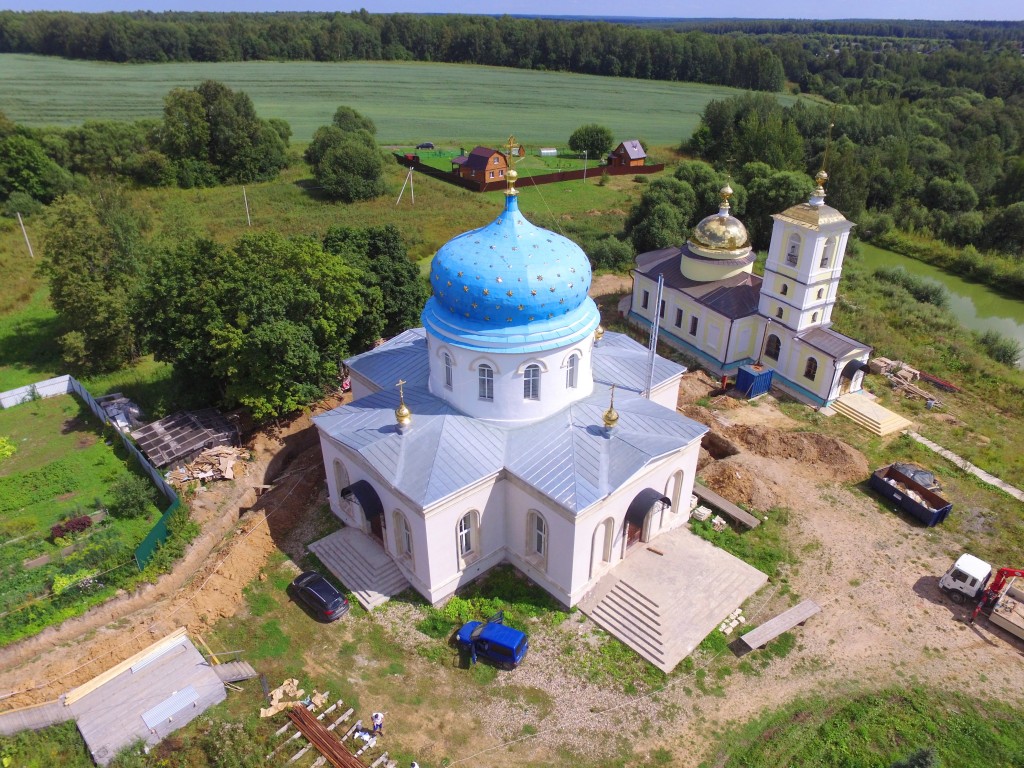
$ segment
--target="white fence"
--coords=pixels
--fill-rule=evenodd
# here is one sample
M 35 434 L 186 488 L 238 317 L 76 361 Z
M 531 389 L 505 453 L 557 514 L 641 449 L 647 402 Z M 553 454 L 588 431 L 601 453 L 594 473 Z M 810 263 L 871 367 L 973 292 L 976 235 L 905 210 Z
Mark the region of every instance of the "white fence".
M 63 375 L 0 393 L 0 408 L 9 408 L 39 398 L 48 398 L 68 394 L 74 391 L 73 378 L 69 375 Z

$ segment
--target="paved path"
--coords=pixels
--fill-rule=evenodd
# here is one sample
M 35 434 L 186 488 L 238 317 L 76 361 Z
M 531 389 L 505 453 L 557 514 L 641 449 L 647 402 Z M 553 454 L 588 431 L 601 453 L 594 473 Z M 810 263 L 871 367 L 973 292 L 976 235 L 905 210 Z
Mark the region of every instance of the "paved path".
M 964 470 L 978 477 L 987 483 L 1002 490 L 1021 501 L 1024 501 L 1024 492 L 1008 484 L 957 455 L 911 430 L 907 430 L 907 434 L 918 442 L 951 461 Z

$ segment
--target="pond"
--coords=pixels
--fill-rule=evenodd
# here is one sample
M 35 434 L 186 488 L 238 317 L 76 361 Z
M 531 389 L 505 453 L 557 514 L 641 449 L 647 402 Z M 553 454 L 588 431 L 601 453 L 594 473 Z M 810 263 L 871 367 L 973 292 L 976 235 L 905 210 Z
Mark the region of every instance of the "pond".
M 1018 341 L 1024 349 L 1024 302 L 1004 296 L 981 284 L 970 282 L 931 265 L 894 252 L 861 243 L 857 261 L 872 270 L 885 266 L 900 266 L 909 273 L 930 279 L 943 285 L 949 294 L 949 308 L 965 327 L 980 332 L 993 330 Z

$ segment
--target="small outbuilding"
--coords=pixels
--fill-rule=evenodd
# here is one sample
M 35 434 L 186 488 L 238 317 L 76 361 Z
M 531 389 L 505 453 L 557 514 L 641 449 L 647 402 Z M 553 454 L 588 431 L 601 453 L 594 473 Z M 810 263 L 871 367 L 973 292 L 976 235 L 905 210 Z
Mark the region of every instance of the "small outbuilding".
M 608 156 L 607 160 L 609 166 L 641 167 L 645 165 L 647 155 L 641 143 L 638 139 L 630 139 L 619 144 Z
M 135 431 L 133 435 L 139 447 L 154 466 L 162 468 L 179 461 L 186 461 L 204 450 L 217 446 L 238 446 L 240 441 L 239 430 L 213 407 L 196 411 L 182 411 L 146 425 Z
M 508 164 L 505 154 L 497 150 L 481 146 L 477 146 L 467 155 L 457 157 L 452 160 L 452 172 L 463 178 L 470 178 L 487 182 L 504 180 Z

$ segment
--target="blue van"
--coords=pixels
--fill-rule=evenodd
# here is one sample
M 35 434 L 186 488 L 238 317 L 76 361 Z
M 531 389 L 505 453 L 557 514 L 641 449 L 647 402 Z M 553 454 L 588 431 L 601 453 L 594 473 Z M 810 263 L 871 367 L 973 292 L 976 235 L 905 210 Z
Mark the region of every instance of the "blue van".
M 458 632 L 456 638 L 460 648 L 469 653 L 472 663 L 476 663 L 479 656 L 490 660 L 503 669 L 514 669 L 524 658 L 528 650 L 528 639 L 525 633 L 503 624 L 503 614 L 499 613 L 486 622 L 472 621 L 465 624 Z

